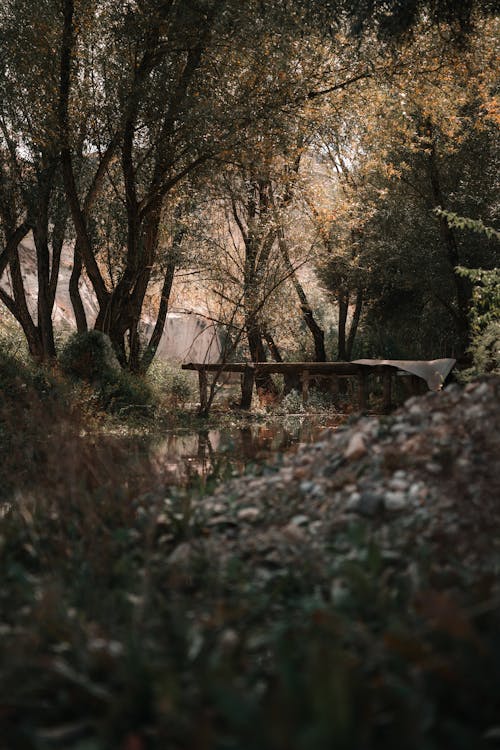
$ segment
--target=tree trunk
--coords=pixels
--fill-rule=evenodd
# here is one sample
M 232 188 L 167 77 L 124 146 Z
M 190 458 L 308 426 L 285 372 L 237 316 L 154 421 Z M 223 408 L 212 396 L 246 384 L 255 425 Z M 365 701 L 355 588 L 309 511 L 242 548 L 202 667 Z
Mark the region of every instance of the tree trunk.
M 276 362 L 284 362 L 280 352 L 278 347 L 271 334 L 271 333 L 266 329 L 261 332 L 268 346 L 272 356 Z
M 154 329 L 147 347 L 142 357 L 140 366 L 141 372 L 146 372 L 154 358 L 162 336 L 168 311 L 169 300 L 174 277 L 176 268 L 176 256 L 169 259 L 165 273 L 158 313 Z
M 88 325 L 84 306 L 80 294 L 79 285 L 82 269 L 82 259 L 79 247 L 78 238 L 75 243 L 73 259 L 73 266 L 69 283 L 69 292 L 75 318 L 78 333 L 85 333 L 88 329 Z
M 347 290 L 343 288 L 339 288 L 338 307 L 339 312 L 338 335 L 338 345 L 337 360 L 342 361 L 348 361 L 346 341 L 346 330 L 349 301 L 349 294 Z
M 355 307 L 348 334 L 346 348 L 346 358 L 349 362 L 352 358 L 352 353 L 355 339 L 361 315 L 363 302 L 363 289 L 358 288 L 356 295 Z
M 315 353 L 315 361 L 321 362 L 325 362 L 327 359 L 324 341 L 324 332 L 315 319 L 304 289 L 297 276 L 296 272 L 290 259 L 288 248 L 282 227 L 278 228 L 278 242 L 285 266 L 289 274 L 300 302 L 300 306 L 304 322 L 310 331 L 313 337 Z
M 8 306 L 22 327 L 27 341 L 29 350 L 31 355 L 38 360 L 42 360 L 44 355 L 44 351 L 39 331 L 32 318 L 27 305 L 23 280 L 22 276 L 18 249 L 12 255 L 10 265 L 11 271 L 11 275 L 14 298 Z M 5 302 L 5 297 L 3 294 L 2 298 Z
M 42 358 L 56 358 L 52 318 L 53 298 L 51 290 L 51 269 L 48 239 L 49 211 L 49 204 L 52 187 L 52 181 L 55 168 L 55 163 L 44 169 L 39 178 L 39 191 L 36 220 L 33 232 L 37 262 L 38 291 L 37 304 L 37 324 L 42 347 Z
M 456 304 L 455 320 L 460 337 L 463 350 L 465 350 L 470 342 L 470 328 L 469 313 L 471 298 L 471 287 L 469 281 L 458 274 L 455 269 L 460 263 L 459 251 L 455 235 L 444 216 L 438 218 L 441 237 L 452 276 L 455 288 Z M 428 148 L 428 166 L 433 198 L 436 207 L 446 210 L 447 208 L 442 189 L 437 159 L 435 139 L 433 135 L 433 126 L 428 120 L 425 126 L 427 139 L 426 144 Z
M 254 363 L 263 362 L 267 361 L 265 350 L 263 343 L 263 336 L 260 326 L 256 320 L 254 315 L 248 314 L 245 325 L 250 354 L 251 358 Z M 255 384 L 258 390 L 261 390 L 268 394 L 277 395 L 277 390 L 273 380 L 269 374 L 258 373 L 255 378 Z

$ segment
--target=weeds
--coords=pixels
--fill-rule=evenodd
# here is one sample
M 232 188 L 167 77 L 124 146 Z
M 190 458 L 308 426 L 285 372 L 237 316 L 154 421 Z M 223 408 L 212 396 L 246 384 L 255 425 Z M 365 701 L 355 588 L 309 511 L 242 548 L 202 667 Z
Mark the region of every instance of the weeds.
M 495 576 L 474 576 L 454 559 L 452 550 L 441 551 L 453 576 L 453 587 L 443 588 L 418 537 L 418 528 L 401 538 L 395 555 L 389 556 L 371 524 L 358 523 L 332 538 L 328 564 L 292 566 L 281 575 L 259 582 L 252 559 L 233 554 L 216 566 L 205 543 L 207 527 L 197 520 L 194 492 L 164 487 L 161 474 L 150 459 L 146 441 L 96 431 L 82 403 L 91 390 L 73 386 L 56 374 L 34 374 L 5 356 L 0 361 L 2 447 L 0 517 L 0 705 L 1 747 L 11 749 L 124 750 L 168 749 L 213 750 L 369 750 L 433 750 L 489 747 L 495 734 L 499 707 L 495 689 L 500 673 Z

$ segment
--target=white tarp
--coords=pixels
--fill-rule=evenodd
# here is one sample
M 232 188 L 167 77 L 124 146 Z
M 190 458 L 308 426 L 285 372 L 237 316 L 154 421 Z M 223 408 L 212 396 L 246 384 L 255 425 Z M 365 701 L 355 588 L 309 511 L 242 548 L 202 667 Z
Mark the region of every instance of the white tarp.
M 370 366 L 376 366 L 380 365 L 391 366 L 395 368 L 419 377 L 425 380 L 430 390 L 437 391 L 441 389 L 447 376 L 451 371 L 457 360 L 450 358 L 427 361 L 362 359 L 353 361 L 353 364 L 358 364 Z

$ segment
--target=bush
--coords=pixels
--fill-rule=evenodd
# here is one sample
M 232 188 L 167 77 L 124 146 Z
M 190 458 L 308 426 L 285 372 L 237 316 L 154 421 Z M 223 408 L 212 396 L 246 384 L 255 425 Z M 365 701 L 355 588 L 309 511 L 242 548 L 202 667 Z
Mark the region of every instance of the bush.
M 462 373 L 461 379 L 467 381 L 482 375 L 500 375 L 500 320 L 490 322 L 482 332 L 475 335 L 469 350 L 472 357 L 473 366 Z
M 120 366 L 115 354 L 109 337 L 99 331 L 94 330 L 83 333 L 76 333 L 71 336 L 63 347 L 60 357 L 60 363 L 63 370 L 69 376 L 91 383 L 106 382 L 115 380 L 120 372 Z
M 115 354 L 109 337 L 101 332 L 93 330 L 82 334 L 80 333 L 73 334 L 68 340 L 61 353 L 60 363 L 64 373 L 76 379 L 87 382 L 96 388 L 98 400 L 102 408 L 114 413 L 122 412 L 126 410 L 148 409 L 152 406 L 154 401 L 152 389 L 144 379 L 129 372 L 122 370 Z
M 305 411 L 302 401 L 302 395 L 296 390 L 292 390 L 288 393 L 287 393 L 275 408 L 275 413 L 284 415 L 302 413 Z
M 193 373 L 184 371 L 177 366 L 173 366 L 164 362 L 155 361 L 148 370 L 147 379 L 156 394 L 158 400 L 167 402 L 172 406 L 183 406 L 187 401 L 196 400 L 197 394 L 195 380 Z
M 141 377 L 126 371 L 119 371 L 114 378 L 107 381 L 102 384 L 100 390 L 100 400 L 103 407 L 107 410 L 114 413 L 132 411 L 149 411 L 154 404 L 155 400 L 153 392 L 149 384 Z
M 4 354 L 8 354 L 25 364 L 29 363 L 31 359 L 25 337 L 21 328 L 17 322 L 10 320 L 2 320 L 0 323 L 0 349 Z

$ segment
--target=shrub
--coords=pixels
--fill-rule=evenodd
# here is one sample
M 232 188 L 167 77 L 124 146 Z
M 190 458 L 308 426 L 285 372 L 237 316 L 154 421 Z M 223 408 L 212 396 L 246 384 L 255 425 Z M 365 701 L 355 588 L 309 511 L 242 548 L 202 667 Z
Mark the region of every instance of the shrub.
M 304 407 L 302 401 L 302 395 L 296 390 L 292 390 L 286 394 L 277 406 L 275 410 L 277 414 L 295 414 L 304 412 Z
M 0 349 L 4 354 L 8 354 L 16 358 L 17 361 L 21 361 L 26 365 L 30 360 L 29 353 L 25 337 L 20 326 L 17 323 L 10 320 L 2 320 L 0 323 Z
M 120 366 L 115 354 L 109 337 L 99 331 L 94 330 L 83 333 L 76 333 L 71 336 L 63 347 L 60 357 L 60 363 L 63 370 L 69 376 L 92 383 L 111 381 L 116 379 L 120 371 Z
M 165 362 L 155 361 L 148 370 L 147 379 L 156 394 L 157 399 L 161 401 L 167 401 L 170 405 L 181 406 L 188 401 L 196 399 L 196 393 L 195 380 L 192 373 L 181 370 L 178 366 L 174 366 Z
M 475 335 L 469 350 L 472 357 L 473 366 L 462 373 L 462 379 L 467 381 L 475 377 L 487 374 L 496 374 L 500 375 L 500 320 L 490 322 L 482 332 Z
M 68 340 L 61 353 L 60 362 L 63 371 L 69 376 L 89 383 L 95 388 L 99 403 L 102 408 L 114 413 L 118 413 L 127 410 L 148 409 L 152 406 L 154 401 L 152 389 L 144 379 L 129 372 L 122 370 L 115 354 L 109 337 L 101 332 L 93 330 L 82 334 L 73 334 Z
M 102 383 L 99 394 L 101 403 L 104 408 L 109 411 L 115 413 L 131 411 L 149 411 L 155 401 L 153 392 L 149 384 L 141 377 L 126 371 L 121 371 L 112 378 Z

